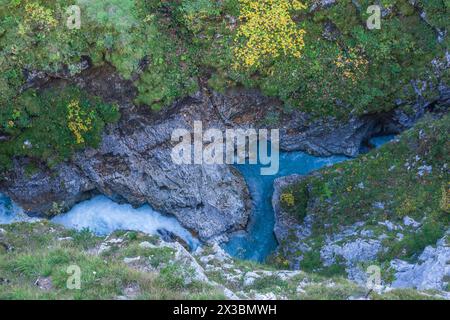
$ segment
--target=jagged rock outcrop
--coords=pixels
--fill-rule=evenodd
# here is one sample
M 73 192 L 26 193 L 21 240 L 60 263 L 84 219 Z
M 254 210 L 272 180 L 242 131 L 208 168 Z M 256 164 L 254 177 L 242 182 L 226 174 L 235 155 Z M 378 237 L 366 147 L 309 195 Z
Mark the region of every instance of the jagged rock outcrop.
M 289 242 L 290 246 L 282 246 L 282 250 L 286 250 L 289 252 L 284 252 L 285 256 L 296 257 L 289 261 L 290 267 L 294 269 L 299 269 L 300 267 L 301 257 L 297 258 L 294 254 L 289 254 L 298 251 L 308 251 L 310 250 L 309 246 L 301 241 L 297 241 L 293 242 L 289 241 L 289 238 L 295 236 L 296 239 L 304 239 L 312 234 L 311 228 L 313 216 L 310 215 L 305 218 L 302 224 L 299 224 L 296 218 L 284 211 L 281 206 L 279 200 L 284 189 L 288 186 L 296 183 L 304 179 L 304 176 L 295 174 L 288 176 L 279 178 L 274 180 L 274 191 L 272 197 L 272 206 L 274 210 L 275 218 L 274 233 L 278 243 L 284 243 Z
M 101 67 L 89 68 L 76 77 L 36 77 L 27 81 L 27 86 L 42 89 L 74 83 L 91 93 L 119 105 L 122 117 L 118 124 L 109 126 L 104 133 L 102 142 L 97 149 L 88 149 L 74 155 L 70 160 L 51 168 L 42 165 L 37 172 L 29 175 L 25 169 L 30 160 L 26 158 L 15 159 L 14 166 L 0 181 L 0 191 L 5 193 L 30 213 L 51 215 L 68 209 L 78 202 L 100 193 L 119 201 L 125 201 L 137 206 L 148 203 L 155 209 L 174 216 L 186 227 L 197 233 L 202 240 L 209 240 L 246 227 L 250 210 L 249 193 L 241 174 L 230 165 L 177 165 L 172 162 L 170 154 L 174 143 L 170 141 L 173 129 L 186 129 L 192 132 L 194 120 L 202 121 L 204 130 L 211 128 L 222 130 L 229 128 L 280 128 L 281 150 L 302 150 L 317 155 L 327 156 L 332 154 L 357 155 L 362 142 L 371 136 L 387 130 L 394 132 L 400 129 L 389 115 L 368 116 L 350 119 L 344 123 L 331 118 L 319 120 L 310 118 L 307 114 L 297 111 L 286 113 L 278 100 L 265 97 L 255 90 L 234 89 L 225 94 L 220 94 L 203 90 L 193 96 L 181 100 L 163 112 L 155 113 L 144 107 L 138 107 L 133 104 L 135 90 L 131 82 L 123 80 L 109 65 Z M 275 123 L 266 120 L 272 115 L 277 115 Z
M 305 113 L 298 110 L 287 112 L 282 108 L 279 101 L 262 96 L 257 90 L 234 90 L 225 95 L 213 93 L 211 101 L 226 124 L 233 127 L 254 128 L 274 128 L 280 130 L 280 149 L 284 151 L 304 151 L 317 156 L 345 155 L 354 157 L 359 153 L 362 142 L 373 135 L 383 132 L 385 125 L 389 120 L 379 116 L 353 117 L 345 121 L 339 121 L 332 117 L 325 117 L 321 119 L 316 119 Z M 400 128 L 393 125 L 388 129 L 392 132 L 398 132 Z M 271 116 L 277 118 L 271 120 Z
M 397 235 L 396 241 L 400 241 L 406 233 L 416 233 L 423 225 L 406 215 L 401 223 L 395 224 L 388 220 L 378 222 L 379 226 L 386 228 L 384 232 L 378 234 L 372 230 L 369 223 L 361 221 L 349 226 L 336 226 L 324 235 L 324 241 L 318 248 L 310 246 L 315 243 L 310 239 L 314 234 L 312 223 L 318 219 L 312 213 L 312 208 L 308 207 L 308 214 L 301 223 L 283 209 L 279 202 L 284 189 L 306 178 L 297 174 L 276 179 L 274 183 L 274 191 L 272 202 L 275 214 L 275 226 L 274 231 L 278 241 L 282 244 L 277 251 L 286 259 L 292 269 L 302 270 L 303 255 L 298 255 L 298 252 L 308 253 L 313 252 L 319 253 L 320 262 L 323 267 L 335 266 L 340 264 L 344 267 L 347 278 L 362 286 L 366 285 L 369 275 L 366 269 L 370 264 L 381 270 L 381 265 L 378 261 L 378 255 L 388 250 L 383 240 L 387 238 L 387 233 L 391 232 Z M 449 230 L 444 237 L 437 242 L 436 246 L 427 246 L 419 255 L 416 262 L 412 263 L 398 259 L 388 260 L 389 269 L 393 276 L 392 281 L 381 281 L 378 289 L 380 293 L 400 288 L 407 288 L 419 290 L 433 290 L 439 293 L 440 297 L 450 299 L 448 289 L 450 274 L 450 259 Z M 314 206 L 314 199 L 310 199 L 307 206 Z
M 413 264 L 397 259 L 392 261 L 391 265 L 395 271 L 395 279 L 391 286 L 395 288 L 414 288 L 420 290 L 445 290 L 450 282 L 450 245 L 448 242 L 448 238 L 450 233 L 449 229 L 446 236 L 438 241 L 436 247 L 430 246 L 426 247 L 420 256 L 417 263 Z M 450 297 L 450 293 L 447 293 L 449 299 Z
M 175 215 L 182 224 L 197 232 L 202 240 L 206 240 L 231 230 L 245 227 L 249 212 L 247 188 L 243 179 L 234 168 L 224 165 L 175 165 L 171 159 L 171 133 L 174 128 L 189 128 L 189 123 L 183 119 L 183 113 L 179 113 L 162 122 L 150 122 L 145 116 L 133 115 L 105 133 L 101 146 L 98 150 L 90 149 L 75 155 L 71 161 L 60 165 L 51 170 L 47 170 L 28 177 L 23 170 L 24 160 L 18 160 L 14 171 L 4 182 L 7 193 L 27 210 L 33 212 L 46 212 L 60 208 L 68 208 L 78 201 L 82 200 L 94 192 L 99 192 L 119 201 L 125 201 L 137 206 L 149 203 L 154 208 L 162 212 Z M 192 111 L 200 106 L 185 106 Z

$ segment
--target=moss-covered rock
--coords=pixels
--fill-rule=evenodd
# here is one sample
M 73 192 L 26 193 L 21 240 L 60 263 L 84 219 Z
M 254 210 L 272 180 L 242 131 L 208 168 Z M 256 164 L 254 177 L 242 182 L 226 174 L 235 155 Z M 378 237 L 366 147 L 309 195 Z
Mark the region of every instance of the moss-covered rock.
M 281 206 L 275 208 L 280 226 L 285 226 L 278 233 L 280 237 L 280 247 L 278 261 L 290 261 L 294 267 L 328 273 L 330 266 L 340 265 L 346 267 L 346 271 L 352 273 L 348 263 L 361 266 L 375 264 L 381 267 L 385 272 L 385 277 L 389 278 L 390 263 L 394 259 L 400 259 L 415 263 L 426 246 L 434 246 L 439 239 L 443 238 L 450 225 L 450 217 L 446 211 L 449 175 L 448 169 L 450 149 L 448 138 L 449 126 L 449 115 L 434 119 L 430 117 L 385 146 L 362 155 L 354 160 L 335 165 L 304 177 L 298 177 L 282 187 L 275 195 L 274 203 L 282 202 Z M 283 204 L 282 194 L 293 194 L 292 205 Z M 359 277 L 354 274 L 349 274 L 350 277 Z M 291 223 L 283 223 L 287 218 Z
M 192 254 L 188 252 L 178 243 L 166 243 L 156 237 L 130 231 L 117 231 L 105 238 L 96 236 L 87 230 L 79 231 L 68 230 L 46 221 L 40 221 L 32 223 L 17 223 L 0 226 L 0 248 L 7 248 L 0 251 L 0 299 L 207 299 L 331 299 L 335 300 L 356 299 L 400 299 L 405 297 L 421 299 L 431 299 L 439 296 L 413 290 L 398 290 L 387 293 L 374 293 L 341 277 L 324 277 L 299 271 L 277 270 L 270 266 L 247 261 L 234 260 L 216 245 L 204 247 Z M 79 289 L 72 287 L 77 284 L 72 276 L 79 271 L 80 278 Z

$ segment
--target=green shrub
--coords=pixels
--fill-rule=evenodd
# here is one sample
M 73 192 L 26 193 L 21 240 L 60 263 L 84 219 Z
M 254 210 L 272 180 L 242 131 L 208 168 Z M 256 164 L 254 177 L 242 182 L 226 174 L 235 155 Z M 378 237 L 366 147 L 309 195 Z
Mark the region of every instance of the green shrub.
M 182 289 L 185 285 L 184 275 L 179 265 L 175 264 L 170 264 L 160 270 L 160 273 L 158 277 L 158 281 L 160 284 L 172 289 Z
M 1 129 L 11 138 L 0 143 L 0 149 L 3 156 L 3 161 L 0 165 L 3 169 L 8 167 L 13 157 L 22 156 L 27 156 L 31 158 L 45 161 L 50 166 L 69 157 L 75 151 L 88 146 L 96 147 L 100 141 L 103 129 L 106 124 L 117 121 L 119 116 L 118 107 L 104 103 L 98 98 L 88 96 L 75 87 L 67 87 L 63 89 L 56 89 L 40 92 L 29 89 L 0 111 L 0 123 L 4 125 Z M 74 131 L 71 125 L 73 120 L 70 116 L 71 111 L 69 107 L 74 101 L 77 105 L 76 111 L 78 115 L 77 119 L 82 122 L 77 122 L 76 126 L 85 126 L 85 130 Z
M 281 206 L 283 210 L 287 212 L 294 217 L 301 223 L 307 214 L 308 202 L 309 196 L 308 187 L 304 180 L 290 187 L 289 187 L 281 193 L 280 202 Z

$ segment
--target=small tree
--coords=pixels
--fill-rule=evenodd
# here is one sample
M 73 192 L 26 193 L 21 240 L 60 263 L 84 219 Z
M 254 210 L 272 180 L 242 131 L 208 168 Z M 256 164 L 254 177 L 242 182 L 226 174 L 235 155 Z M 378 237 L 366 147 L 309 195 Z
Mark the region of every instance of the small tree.
M 304 42 L 303 38 L 305 30 L 298 28 L 292 17 L 292 13 L 296 11 L 305 9 L 306 7 L 303 3 L 297 0 L 239 0 L 240 6 L 240 15 L 239 19 L 241 23 L 237 32 L 236 39 L 237 44 L 234 51 L 237 61 L 235 65 L 236 68 L 242 66 L 245 68 L 258 67 L 268 58 L 275 58 L 281 55 L 289 55 L 300 58 Z

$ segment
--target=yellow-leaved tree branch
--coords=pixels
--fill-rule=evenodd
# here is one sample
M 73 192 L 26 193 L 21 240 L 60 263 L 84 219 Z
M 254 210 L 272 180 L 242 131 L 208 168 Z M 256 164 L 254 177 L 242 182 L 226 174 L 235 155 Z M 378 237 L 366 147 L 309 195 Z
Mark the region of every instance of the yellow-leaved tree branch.
M 289 55 L 300 58 L 304 44 L 304 38 L 305 30 L 299 28 L 292 18 L 292 12 L 306 9 L 306 5 L 297 0 L 239 0 L 240 6 L 240 14 L 239 18 L 240 24 L 236 36 L 236 45 L 234 52 L 236 59 L 235 68 L 244 68 L 259 67 L 266 58 L 275 58 L 281 55 Z
M 82 135 L 92 130 L 92 124 L 95 116 L 93 112 L 88 114 L 81 109 L 79 100 L 72 100 L 67 107 L 68 111 L 67 117 L 69 130 L 72 132 L 76 139 L 76 143 L 79 144 L 85 143 L 85 139 Z

